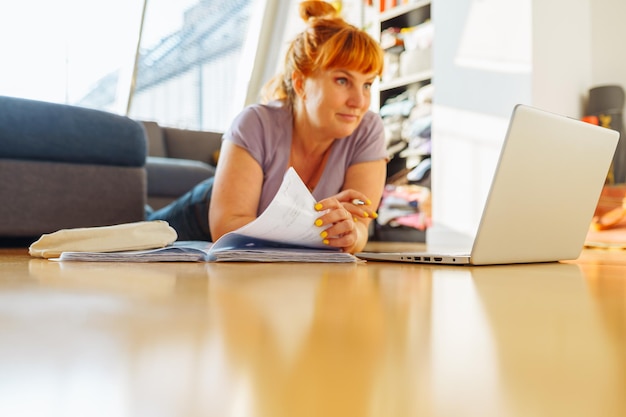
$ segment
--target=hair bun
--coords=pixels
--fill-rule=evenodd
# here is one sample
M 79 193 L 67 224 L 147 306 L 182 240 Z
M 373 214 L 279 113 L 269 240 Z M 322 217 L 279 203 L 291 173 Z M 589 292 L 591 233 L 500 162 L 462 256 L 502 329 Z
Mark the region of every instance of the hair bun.
M 299 8 L 300 16 L 306 23 L 312 18 L 334 18 L 338 16 L 338 12 L 336 8 L 332 5 L 324 1 L 316 0 L 306 1 L 301 2 Z

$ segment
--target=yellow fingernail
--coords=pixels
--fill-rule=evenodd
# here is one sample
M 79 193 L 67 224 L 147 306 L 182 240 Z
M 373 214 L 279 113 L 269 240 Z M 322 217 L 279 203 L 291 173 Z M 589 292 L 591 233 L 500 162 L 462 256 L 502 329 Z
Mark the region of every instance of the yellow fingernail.
M 329 245 L 329 240 L 328 239 L 324 239 L 323 242 L 323 244 L 328 245 Z
M 372 205 L 371 200 L 367 199 L 366 202 L 367 205 L 371 205 L 371 203 Z
M 363 217 L 368 218 L 369 216 L 370 215 L 366 212 L 363 212 Z
M 353 221 L 356 222 L 358 221 L 358 218 L 357 217 L 353 217 Z
M 372 213 L 372 218 L 375 219 L 378 217 L 378 214 L 375 212 Z
M 326 238 L 328 236 L 328 232 L 326 231 L 322 231 L 320 234 L 320 235 L 322 238 Z
M 318 211 L 322 210 L 323 206 L 321 203 L 316 203 L 314 207 L 315 210 Z
M 323 221 L 321 219 L 317 219 L 315 222 L 316 227 L 317 226 L 321 226 L 323 225 Z

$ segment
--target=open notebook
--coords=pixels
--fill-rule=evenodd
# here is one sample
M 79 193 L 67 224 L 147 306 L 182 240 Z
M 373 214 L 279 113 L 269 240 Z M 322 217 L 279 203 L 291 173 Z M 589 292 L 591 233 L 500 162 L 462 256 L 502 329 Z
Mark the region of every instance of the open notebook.
M 619 132 L 524 105 L 517 105 L 514 109 L 476 235 L 470 253 L 382 253 L 364 252 L 356 255 L 363 259 L 372 260 L 448 264 L 467 264 L 476 265 L 545 262 L 574 259 L 579 256 L 619 139 Z

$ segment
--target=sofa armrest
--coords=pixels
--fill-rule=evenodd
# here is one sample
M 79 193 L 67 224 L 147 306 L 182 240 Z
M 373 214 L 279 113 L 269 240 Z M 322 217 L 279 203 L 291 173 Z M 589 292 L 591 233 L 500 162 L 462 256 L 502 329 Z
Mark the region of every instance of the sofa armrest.
M 146 137 L 141 124 L 127 117 L 103 111 L 68 105 L 13 97 L 0 96 L 0 158 L 10 160 L 43 161 L 65 163 L 92 164 L 106 166 L 143 167 L 146 156 Z

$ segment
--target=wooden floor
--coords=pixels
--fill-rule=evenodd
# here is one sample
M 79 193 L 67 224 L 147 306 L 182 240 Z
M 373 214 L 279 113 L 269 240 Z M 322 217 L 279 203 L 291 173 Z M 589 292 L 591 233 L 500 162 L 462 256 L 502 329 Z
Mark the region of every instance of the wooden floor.
M 424 266 L 373 262 L 355 265 L 307 264 L 134 264 L 62 263 L 30 258 L 25 249 L 0 249 L 0 416 L 104 416 L 108 417 L 161 416 L 244 416 L 299 417 L 314 416 L 527 417 L 626 416 L 626 251 L 585 250 L 577 262 L 511 266 L 473 267 Z

